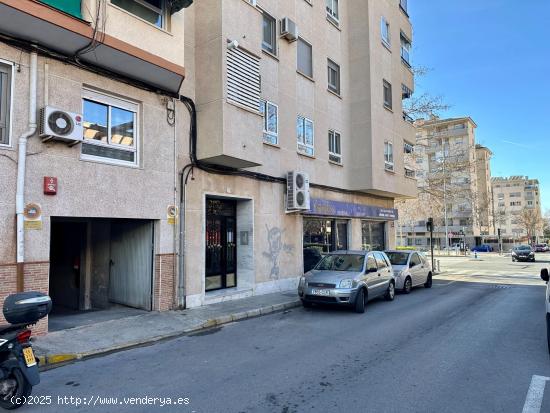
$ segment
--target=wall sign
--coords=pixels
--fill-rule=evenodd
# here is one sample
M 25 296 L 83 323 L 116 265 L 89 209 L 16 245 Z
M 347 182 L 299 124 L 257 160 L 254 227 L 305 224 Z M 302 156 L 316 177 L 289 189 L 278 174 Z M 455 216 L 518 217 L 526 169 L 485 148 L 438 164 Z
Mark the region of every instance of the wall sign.
M 42 211 L 40 205 L 35 203 L 30 203 L 25 206 L 23 214 L 24 218 L 24 228 L 28 230 L 42 230 Z
M 177 223 L 178 207 L 173 205 L 169 205 L 167 208 L 167 221 L 169 225 L 174 225 Z
M 385 208 L 369 205 L 359 204 L 337 201 L 315 198 L 311 198 L 311 209 L 304 214 L 309 215 L 354 218 L 369 218 L 390 221 L 398 220 L 398 210 L 393 208 Z
M 45 176 L 44 178 L 43 185 L 43 190 L 44 194 L 49 195 L 56 195 L 57 193 L 57 177 L 49 177 Z

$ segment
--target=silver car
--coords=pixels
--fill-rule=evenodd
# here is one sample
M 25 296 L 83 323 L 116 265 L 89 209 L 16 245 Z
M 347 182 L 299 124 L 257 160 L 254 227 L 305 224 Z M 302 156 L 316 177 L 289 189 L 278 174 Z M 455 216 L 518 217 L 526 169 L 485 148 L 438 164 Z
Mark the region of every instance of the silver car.
M 328 254 L 310 271 L 301 277 L 298 288 L 298 293 L 305 308 L 309 307 L 314 303 L 324 303 L 351 306 L 359 313 L 364 313 L 367 301 L 376 297 L 383 296 L 389 301 L 393 301 L 395 294 L 395 282 L 390 261 L 384 252 L 348 251 L 337 251 Z
M 386 251 L 386 254 L 390 260 L 395 275 L 396 288 L 406 294 L 410 293 L 413 287 L 423 284 L 425 288 L 431 288 L 432 284 L 432 270 L 429 261 L 424 254 L 418 251 Z

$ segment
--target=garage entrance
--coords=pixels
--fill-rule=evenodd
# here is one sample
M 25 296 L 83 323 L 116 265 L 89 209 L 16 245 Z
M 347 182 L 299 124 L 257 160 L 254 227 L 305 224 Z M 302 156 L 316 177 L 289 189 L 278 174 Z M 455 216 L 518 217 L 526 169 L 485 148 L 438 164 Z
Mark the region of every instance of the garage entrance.
M 124 309 L 129 307 L 148 311 L 152 310 L 152 300 L 154 265 L 154 222 L 150 220 L 115 219 L 52 218 L 51 227 L 49 292 L 53 302 L 52 322 L 56 316 L 72 316 L 78 313 L 102 310 L 110 310 L 117 314 L 128 314 Z

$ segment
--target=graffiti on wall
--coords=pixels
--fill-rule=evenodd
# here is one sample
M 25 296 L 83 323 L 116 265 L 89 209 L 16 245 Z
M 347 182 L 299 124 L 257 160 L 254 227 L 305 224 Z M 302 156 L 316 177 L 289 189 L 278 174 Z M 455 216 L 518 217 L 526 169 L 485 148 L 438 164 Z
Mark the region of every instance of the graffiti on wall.
M 279 265 L 281 254 L 285 253 L 289 254 L 293 252 L 295 246 L 283 243 L 283 235 L 284 231 L 279 227 L 275 227 L 269 228 L 266 223 L 268 250 L 263 252 L 263 255 L 269 260 L 271 268 L 270 269 L 270 279 L 277 280 L 280 278 L 280 269 Z

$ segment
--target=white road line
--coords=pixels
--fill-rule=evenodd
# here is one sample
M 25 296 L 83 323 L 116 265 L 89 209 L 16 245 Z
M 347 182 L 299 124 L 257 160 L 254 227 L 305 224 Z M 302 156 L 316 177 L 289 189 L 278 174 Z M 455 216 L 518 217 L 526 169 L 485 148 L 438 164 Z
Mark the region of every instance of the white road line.
M 531 382 L 525 402 L 522 413 L 540 413 L 540 411 L 542 404 L 546 382 L 546 381 L 550 381 L 549 377 L 534 375 Z

